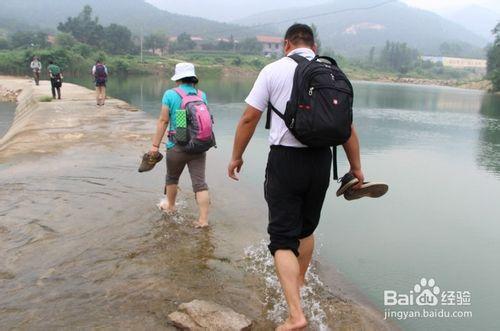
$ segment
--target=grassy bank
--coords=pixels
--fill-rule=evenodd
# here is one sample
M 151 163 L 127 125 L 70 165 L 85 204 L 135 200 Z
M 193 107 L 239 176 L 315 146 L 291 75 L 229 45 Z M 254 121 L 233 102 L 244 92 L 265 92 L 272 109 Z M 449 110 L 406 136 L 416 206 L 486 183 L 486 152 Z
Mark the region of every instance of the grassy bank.
M 176 63 L 186 61 L 196 63 L 198 72 L 202 75 L 214 77 L 235 76 L 243 76 L 254 77 L 267 64 L 273 61 L 273 59 L 257 55 L 246 55 L 230 52 L 188 52 L 180 54 L 171 54 L 164 56 L 158 56 L 146 55 L 141 58 L 139 55 L 110 55 L 79 44 L 69 49 L 58 47 L 39 50 L 18 50 L 0 51 L 0 74 L 18 75 L 31 74 L 29 64 L 33 55 L 40 56 L 45 69 L 49 60 L 52 60 L 60 66 L 67 75 L 86 75 L 97 59 L 104 60 L 112 74 L 126 75 L 171 74 Z M 440 67 L 419 68 L 403 74 L 360 62 L 352 62 L 340 57 L 339 64 L 352 80 L 361 80 L 451 86 L 487 90 L 492 86 L 479 74 L 465 70 L 458 70 Z
M 97 59 L 104 60 L 110 71 L 115 74 L 155 74 L 167 72 L 171 72 L 176 63 L 186 61 L 195 63 L 200 74 L 215 76 L 222 75 L 228 71 L 252 73 L 256 73 L 271 60 L 262 56 L 254 55 L 246 55 L 231 53 L 221 53 L 191 52 L 183 54 L 173 54 L 166 56 L 156 56 L 146 55 L 141 58 L 139 55 L 110 55 L 103 52 L 96 52 L 86 48 L 75 48 L 65 49 L 58 47 L 38 50 L 16 50 L 0 51 L 0 73 L 12 75 L 30 74 L 29 63 L 34 55 L 39 56 L 45 69 L 50 59 L 60 66 L 66 74 L 87 74 Z

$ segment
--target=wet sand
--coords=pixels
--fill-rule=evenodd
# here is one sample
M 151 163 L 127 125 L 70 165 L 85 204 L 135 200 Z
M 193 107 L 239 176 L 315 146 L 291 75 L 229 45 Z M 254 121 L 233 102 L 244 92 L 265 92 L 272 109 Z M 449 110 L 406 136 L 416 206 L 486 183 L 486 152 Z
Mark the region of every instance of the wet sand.
M 95 107 L 94 92 L 79 86 L 65 83 L 62 89 L 63 100 L 39 103 L 40 97 L 50 95 L 49 83 L 43 80 L 38 88 L 27 79 L 0 77 L 0 87 L 23 92 L 18 95 L 18 106 L 13 126 L 0 141 L 0 323 L 3 329 L 104 329 L 171 330 L 166 317 L 181 303 L 197 299 L 211 300 L 230 307 L 254 320 L 256 330 L 270 330 L 284 313 L 282 300 L 272 270 L 272 261 L 260 240 L 265 233 L 265 209 L 261 207 L 260 198 L 234 194 L 235 187 L 222 180 L 223 176 L 212 180 L 213 202 L 212 227 L 207 230 L 195 230 L 191 224 L 195 220 L 193 196 L 186 181 L 182 181 L 178 215 L 164 216 L 155 206 L 161 197 L 165 169 L 162 163 L 149 173 L 139 174 L 137 169 L 142 153 L 147 150 L 155 124 L 154 119 L 120 100 L 108 99 L 105 107 Z M 311 317 L 311 329 L 358 330 L 388 330 L 396 327 L 382 321 L 380 313 L 368 305 L 358 304 L 340 289 L 328 290 L 321 281 L 321 266 L 317 266 L 317 272 L 309 274 L 309 284 L 304 294 L 316 315 Z M 225 157 L 220 151 L 213 151 L 212 162 L 222 162 Z M 255 224 L 255 218 L 264 220 Z

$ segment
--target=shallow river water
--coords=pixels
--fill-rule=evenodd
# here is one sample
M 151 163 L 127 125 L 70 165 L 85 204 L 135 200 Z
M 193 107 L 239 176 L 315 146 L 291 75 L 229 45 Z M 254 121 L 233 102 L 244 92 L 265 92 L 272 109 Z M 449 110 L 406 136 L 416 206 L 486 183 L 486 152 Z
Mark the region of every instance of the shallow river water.
M 361 138 L 363 167 L 367 179 L 386 181 L 390 186 L 390 192 L 382 199 L 350 202 L 335 197 L 336 183 L 332 183 L 325 204 L 318 234 L 318 252 L 316 259 L 325 269 L 336 269 L 344 279 L 342 287 L 368 300 L 383 312 L 395 313 L 391 318 L 405 330 L 496 330 L 499 326 L 495 315 L 500 309 L 498 279 L 500 272 L 500 239 L 500 105 L 500 97 L 473 91 L 450 88 L 357 82 L 355 86 L 355 123 Z M 282 303 L 273 292 L 276 286 L 265 250 L 266 228 L 266 211 L 262 189 L 264 169 L 268 150 L 266 132 L 261 124 L 245 156 L 245 163 L 239 184 L 225 178 L 235 126 L 244 108 L 243 100 L 252 86 L 252 80 L 203 79 L 199 87 L 206 91 L 214 114 L 219 148 L 210 152 L 208 159 L 208 180 L 214 199 L 213 221 L 224 220 L 224 233 L 231 238 L 215 238 L 219 246 L 234 247 L 228 242 L 238 242 L 241 251 L 260 263 L 249 266 L 249 271 L 264 273 L 267 277 L 268 304 L 274 307 L 269 314 L 280 315 Z M 158 116 L 161 96 L 171 82 L 158 77 L 110 78 L 108 91 L 110 95 L 125 100 L 154 116 Z M 89 185 L 102 185 L 102 207 L 113 205 L 108 213 L 135 213 L 125 207 L 129 204 L 126 192 L 107 191 L 106 186 L 109 182 L 127 180 L 127 175 L 118 173 L 116 178 L 101 177 L 97 168 L 95 174 L 77 173 L 78 179 L 87 178 Z M 428 287 L 432 291 L 439 287 L 437 306 L 399 305 L 394 306 L 384 305 L 384 290 L 417 296 Z M 92 257 L 92 251 L 108 232 L 126 225 L 118 222 L 96 229 L 97 223 L 89 225 L 88 231 L 96 231 L 96 243 L 89 243 L 87 250 L 76 249 L 83 259 Z M 422 309 L 460 314 L 471 312 L 473 317 L 436 317 L 404 318 L 403 312 L 423 313 Z M 321 280 L 311 276 L 312 290 L 317 291 L 325 284 L 332 288 L 336 287 L 337 274 L 325 272 Z M 165 282 L 164 277 L 183 278 L 182 274 L 175 274 L 176 261 L 160 262 L 171 268 L 168 275 L 152 272 L 150 282 Z M 49 271 L 46 277 L 37 280 L 50 286 L 64 277 L 64 268 L 71 269 L 72 265 L 62 265 L 60 270 Z M 197 233 L 199 245 L 185 249 L 199 252 L 199 258 L 212 249 L 210 241 Z M 33 233 L 43 235 L 43 241 L 65 229 L 41 229 L 34 217 L 31 224 Z M 87 273 L 102 274 L 102 283 L 95 284 L 96 288 L 104 286 L 114 275 L 114 271 L 97 267 Z M 22 206 L 29 209 L 30 199 L 43 199 L 43 190 L 27 191 Z M 306 293 L 308 303 L 319 321 L 325 309 L 315 309 L 315 293 Z M 67 177 L 68 191 L 60 197 L 62 204 L 67 203 L 64 195 L 86 195 L 71 190 L 72 177 Z M 414 290 L 421 278 L 434 279 L 435 286 L 423 286 L 420 292 Z M 450 292 L 469 295 L 470 302 L 449 299 Z M 116 275 L 132 279 L 134 270 L 121 270 L 117 263 Z M 169 231 L 158 225 L 151 236 L 169 236 Z M 105 243 L 110 259 L 115 259 L 114 242 Z M 345 158 L 340 156 L 340 171 L 349 169 Z M 74 78 L 77 83 L 91 87 L 91 80 Z M 108 300 L 104 297 L 93 298 L 86 290 L 87 300 Z M 184 178 L 182 189 L 189 192 L 189 182 Z M 132 241 L 130 232 L 122 229 L 124 238 Z M 67 284 L 76 287 L 81 283 L 78 278 Z M 126 310 L 141 309 L 140 301 Z M 138 291 L 148 287 L 143 282 L 137 283 Z M 157 189 L 150 182 L 144 192 Z M 43 183 L 50 188 L 51 178 L 44 178 Z M 81 160 L 83 151 L 71 151 Z M 19 234 L 19 245 L 24 245 L 23 234 Z M 78 314 L 78 307 L 64 307 Z M 124 157 L 112 162 L 131 161 Z M 113 300 L 113 305 L 121 304 L 119 300 Z M 141 252 L 131 252 L 133 258 Z M 82 280 L 91 275 L 81 274 Z M 162 176 L 162 169 L 154 173 Z M 69 221 L 76 215 L 68 215 Z M 81 214 L 86 212 L 83 204 Z

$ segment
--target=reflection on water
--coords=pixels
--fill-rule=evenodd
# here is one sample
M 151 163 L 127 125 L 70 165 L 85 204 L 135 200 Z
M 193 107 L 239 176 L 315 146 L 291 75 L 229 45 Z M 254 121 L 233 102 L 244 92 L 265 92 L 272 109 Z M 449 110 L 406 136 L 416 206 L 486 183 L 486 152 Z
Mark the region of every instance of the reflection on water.
M 478 164 L 499 174 L 498 157 L 498 124 L 500 104 L 500 95 L 485 95 L 478 91 L 443 87 L 372 83 L 373 82 L 355 82 L 355 119 L 358 125 L 365 125 L 362 134 L 365 152 L 370 153 L 377 150 L 390 148 L 408 142 L 413 143 L 415 139 L 442 138 L 448 135 L 449 140 L 441 139 L 446 145 L 453 145 L 453 139 L 467 137 L 473 140 L 479 133 Z M 232 134 L 242 108 L 241 104 L 252 87 L 253 79 L 200 77 L 200 88 L 206 91 L 213 110 L 216 114 L 218 135 Z M 133 104 L 156 116 L 160 109 L 160 101 L 164 91 L 174 85 L 167 77 L 151 76 L 117 77 L 111 76 L 108 85 L 108 94 Z M 67 78 L 67 80 L 92 88 L 92 78 Z M 232 107 L 224 107 L 224 111 L 219 111 L 220 106 L 228 104 Z M 427 148 L 435 148 L 430 143 Z M 265 131 L 260 132 L 265 137 Z
M 161 97 L 167 88 L 171 88 L 175 85 L 168 77 L 152 76 L 116 77 L 111 76 L 107 85 L 107 90 L 108 94 L 133 104 L 145 110 L 154 114 L 159 113 Z M 200 88 L 204 90 L 207 94 L 209 99 L 209 103 L 239 103 L 245 98 L 252 86 L 253 82 L 249 79 L 239 79 L 236 77 L 224 78 L 200 77 Z M 82 78 L 70 77 L 65 80 L 72 82 L 91 88 L 93 87 L 91 78 Z
M 477 112 L 479 103 L 481 102 L 482 96 L 478 91 L 449 88 L 445 87 L 393 84 L 388 84 L 364 82 L 357 82 L 356 87 L 355 103 L 357 107 L 362 108 L 399 109 L 406 110 L 446 112 Z
M 480 112 L 483 116 L 493 118 L 500 119 L 500 109 L 499 105 L 500 101 L 500 94 L 485 94 L 482 99 L 480 110 Z
M 484 96 L 481 105 L 480 112 L 484 117 L 484 124 L 480 130 L 478 148 L 478 163 L 487 170 L 496 174 L 500 179 L 500 94 L 493 95 L 489 94 Z

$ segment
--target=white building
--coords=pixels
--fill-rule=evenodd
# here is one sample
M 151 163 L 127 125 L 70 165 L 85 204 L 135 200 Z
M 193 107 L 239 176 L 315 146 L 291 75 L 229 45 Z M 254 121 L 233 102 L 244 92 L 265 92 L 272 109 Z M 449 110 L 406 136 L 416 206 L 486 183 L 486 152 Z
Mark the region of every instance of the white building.
M 280 57 L 282 56 L 284 51 L 283 46 L 284 41 L 282 37 L 266 36 L 262 35 L 256 37 L 258 42 L 262 44 L 263 48 L 262 52 L 264 56 L 273 56 Z
M 487 66 L 487 61 L 482 59 L 457 58 L 453 57 L 447 57 L 425 56 L 421 56 L 422 60 L 431 62 L 436 63 L 442 63 L 446 67 L 450 67 L 460 69 L 470 68 L 479 69 L 485 70 Z

